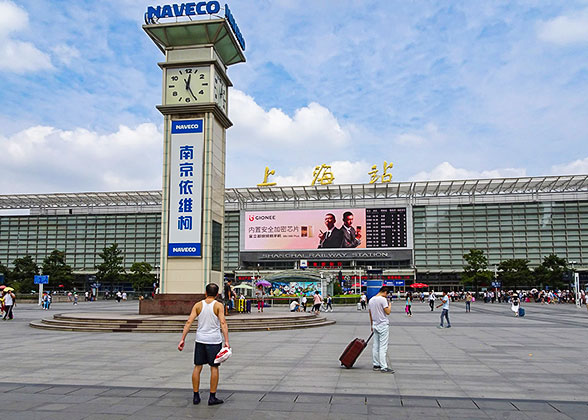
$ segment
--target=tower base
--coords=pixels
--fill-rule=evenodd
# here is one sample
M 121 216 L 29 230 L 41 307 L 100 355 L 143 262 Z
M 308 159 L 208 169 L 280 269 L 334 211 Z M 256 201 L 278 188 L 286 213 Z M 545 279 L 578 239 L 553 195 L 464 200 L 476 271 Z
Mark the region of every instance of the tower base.
M 195 303 L 205 298 L 205 294 L 156 294 L 153 300 L 141 300 L 139 304 L 139 315 L 189 315 Z

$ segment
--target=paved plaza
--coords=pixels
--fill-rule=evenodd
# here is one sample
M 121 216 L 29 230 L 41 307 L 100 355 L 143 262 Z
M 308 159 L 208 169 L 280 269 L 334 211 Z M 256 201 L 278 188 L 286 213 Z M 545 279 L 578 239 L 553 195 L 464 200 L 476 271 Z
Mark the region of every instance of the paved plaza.
M 175 419 L 193 418 L 246 419 L 276 418 L 307 419 L 425 418 L 510 419 L 588 419 L 588 363 L 586 351 L 588 347 L 588 312 L 571 305 L 526 305 L 526 318 L 514 318 L 507 304 L 473 304 L 471 313 L 465 314 L 463 303 L 454 303 L 450 312 L 452 329 L 437 329 L 440 311 L 430 312 L 427 304 L 413 304 L 414 317 L 406 318 L 401 301 L 393 304 L 389 360 L 396 374 L 383 374 L 371 370 L 371 344 L 351 370 L 339 368 L 338 357 L 352 338 L 369 336 L 368 315 L 350 306 L 338 307 L 326 316 L 337 321 L 334 325 L 304 330 L 240 332 L 229 334 L 234 355 L 222 368 L 218 395 L 226 401 L 223 406 L 191 405 L 192 344 L 181 354 L 176 348 L 181 334 L 135 333 L 79 333 L 46 331 L 29 328 L 29 321 L 68 311 L 95 312 L 137 309 L 136 302 L 82 302 L 76 307 L 66 303 L 54 304 L 51 311 L 41 311 L 33 304 L 21 304 L 16 308 L 14 321 L 1 321 L 0 418 L 5 419 Z M 209 375 L 206 368 L 203 372 L 201 394 L 206 402 Z M 287 311 L 278 307 L 271 311 Z

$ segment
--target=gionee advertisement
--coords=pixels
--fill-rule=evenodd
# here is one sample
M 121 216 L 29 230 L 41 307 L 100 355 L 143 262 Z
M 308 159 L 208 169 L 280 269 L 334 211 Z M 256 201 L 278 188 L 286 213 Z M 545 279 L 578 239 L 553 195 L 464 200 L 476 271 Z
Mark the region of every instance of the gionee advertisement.
M 341 249 L 403 248 L 407 246 L 406 208 L 379 208 L 375 209 L 357 208 L 345 209 L 274 211 L 253 211 L 245 212 L 244 218 L 243 251 Z

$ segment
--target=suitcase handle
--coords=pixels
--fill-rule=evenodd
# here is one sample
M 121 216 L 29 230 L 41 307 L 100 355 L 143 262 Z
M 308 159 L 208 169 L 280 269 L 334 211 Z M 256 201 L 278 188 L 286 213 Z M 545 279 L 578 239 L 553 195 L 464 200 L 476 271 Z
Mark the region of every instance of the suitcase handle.
M 373 335 L 373 330 L 370 335 L 366 341 L 365 343 L 367 346 L 368 341 L 369 342 Z

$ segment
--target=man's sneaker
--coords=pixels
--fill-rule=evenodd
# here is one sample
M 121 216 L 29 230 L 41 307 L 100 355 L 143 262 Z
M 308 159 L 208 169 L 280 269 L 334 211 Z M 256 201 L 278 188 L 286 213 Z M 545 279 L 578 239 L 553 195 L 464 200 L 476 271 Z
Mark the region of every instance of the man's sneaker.
M 389 368 L 384 368 L 386 369 L 381 369 L 380 372 L 385 373 L 389 373 L 394 374 L 394 370 Z
M 437 326 L 438 329 L 443 329 L 444 327 L 440 325 L 441 326 Z
M 374 364 L 373 369 L 374 371 L 378 371 L 382 369 L 381 368 L 380 366 L 375 366 Z
M 451 325 L 449 325 L 445 328 L 451 328 Z
M 211 396 L 210 398 L 209 396 L 208 404 L 209 406 L 216 405 L 224 403 L 224 400 L 216 398 Z

